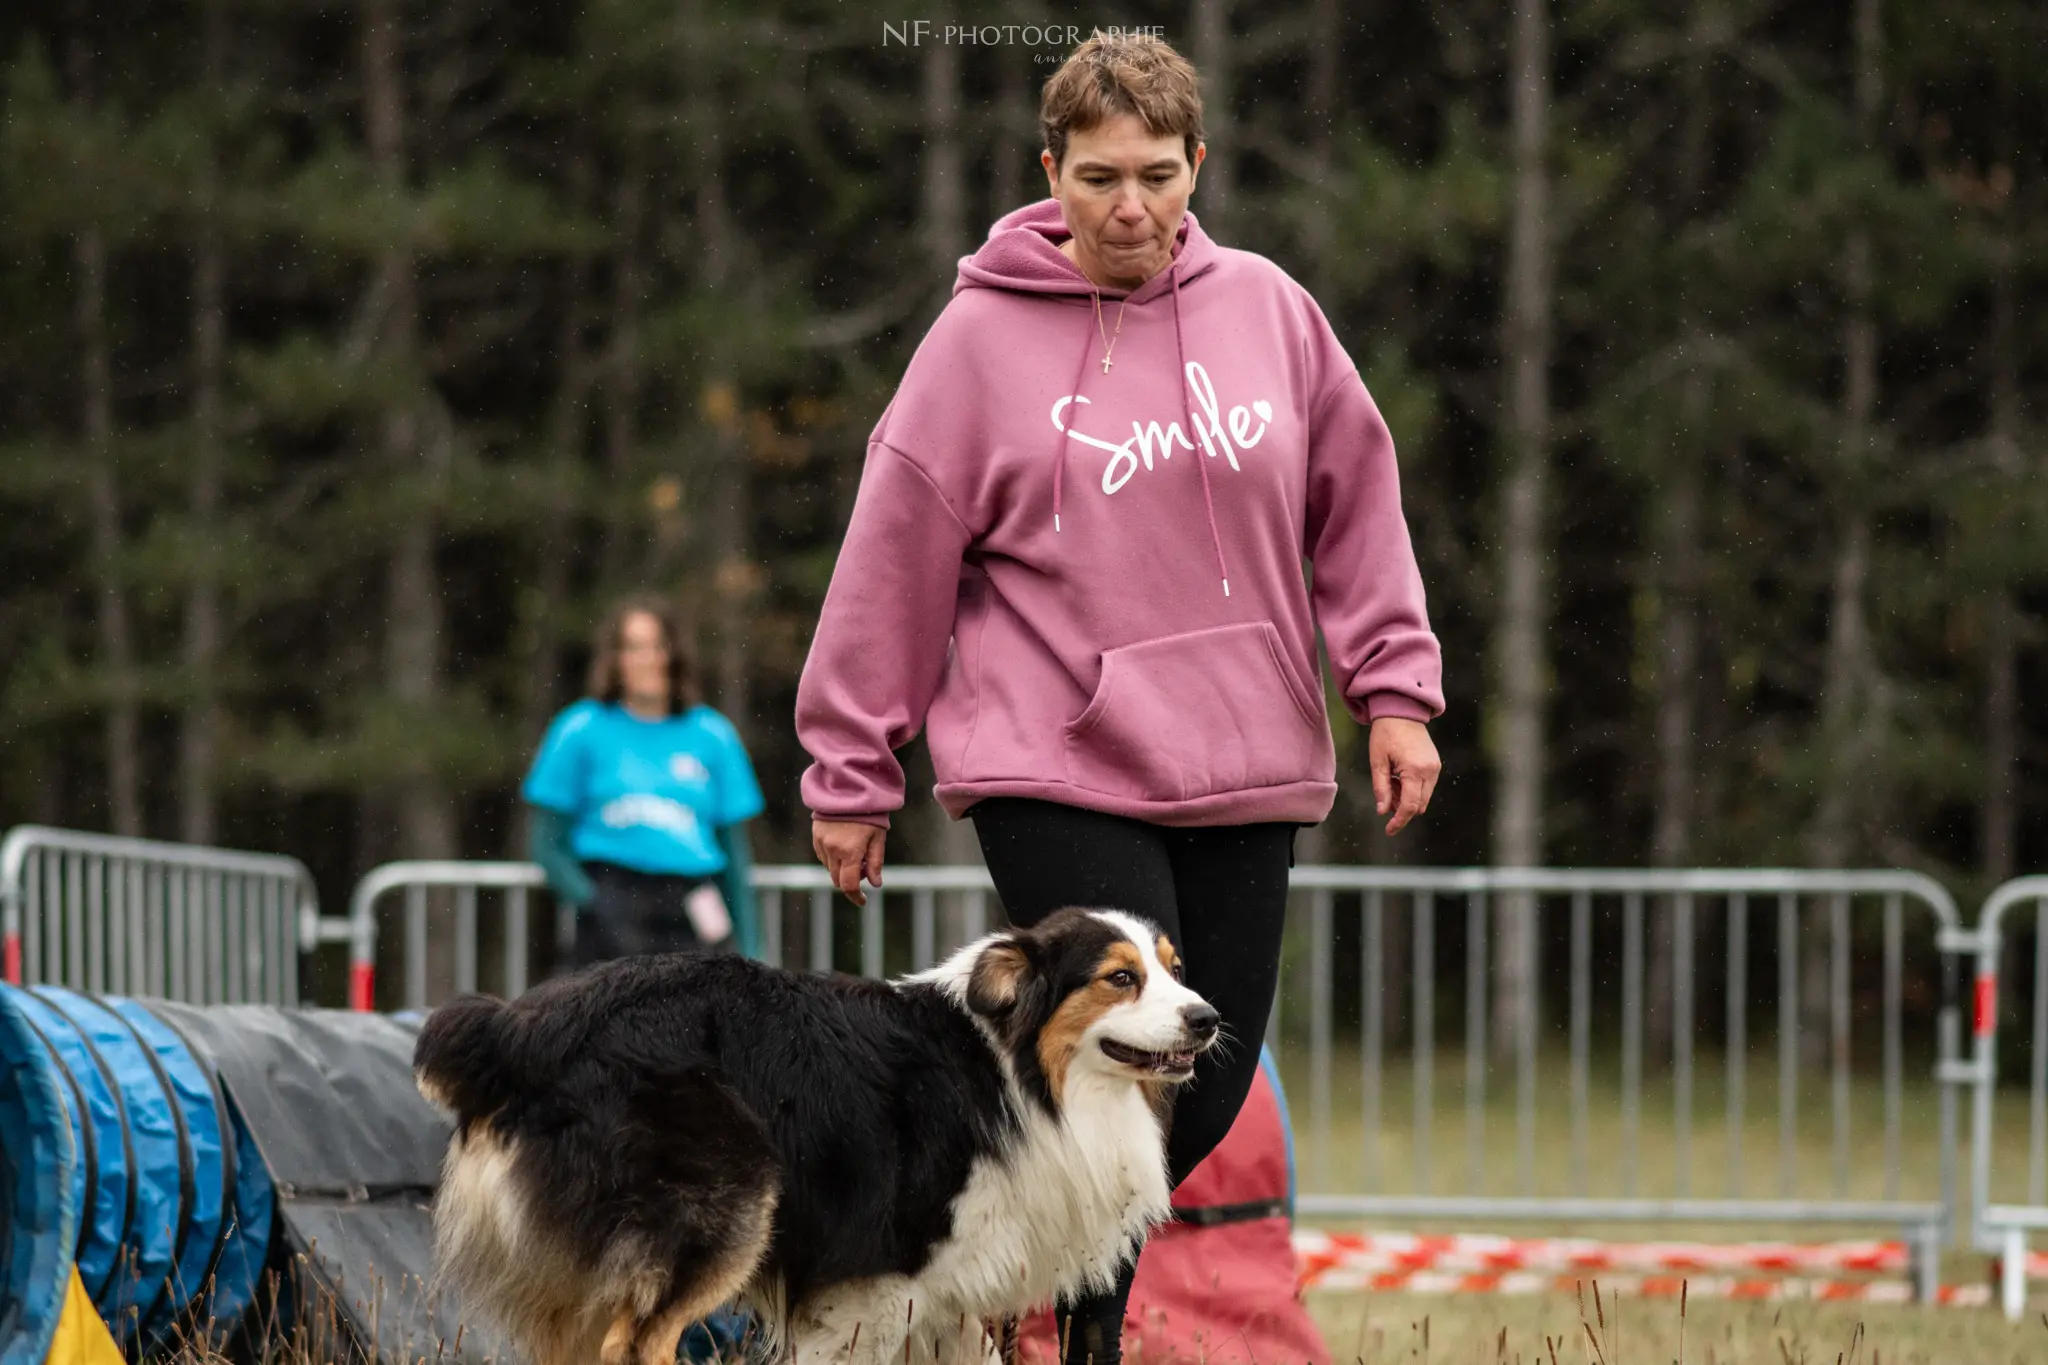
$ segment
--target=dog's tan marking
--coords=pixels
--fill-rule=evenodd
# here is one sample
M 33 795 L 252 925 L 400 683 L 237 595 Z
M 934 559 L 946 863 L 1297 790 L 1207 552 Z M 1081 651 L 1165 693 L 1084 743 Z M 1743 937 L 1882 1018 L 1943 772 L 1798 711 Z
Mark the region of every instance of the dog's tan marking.
M 989 945 L 975 962 L 966 986 L 966 1001 L 970 1009 L 984 1015 L 1001 1015 L 1016 1003 L 1020 984 L 1028 972 L 1030 965 L 1024 949 L 1013 941 L 1003 940 Z
M 1159 960 L 1170 976 L 1177 980 L 1182 980 L 1182 965 L 1174 945 L 1166 935 L 1162 934 L 1157 937 L 1155 947 Z
M 417 1090 L 429 1104 L 445 1112 L 453 1113 L 453 1107 L 445 1093 L 427 1077 L 425 1073 L 416 1069 L 414 1075 Z
M 637 1365 L 674 1365 L 678 1343 L 690 1324 L 703 1314 L 693 1312 L 689 1304 L 679 1303 L 658 1314 L 647 1323 L 639 1335 L 637 1352 Z
M 667 1283 L 666 1292 L 673 1296 L 657 1310 L 649 1311 L 642 1302 L 630 1302 L 620 1309 L 607 1336 L 602 1365 L 673 1365 L 678 1341 L 687 1327 L 736 1297 L 753 1277 L 768 1249 L 777 1197 L 772 1190 L 764 1194 L 734 1230 L 734 1238 L 727 1255 L 690 1283 Z M 616 1357 L 611 1353 L 614 1336 L 621 1342 Z
M 639 1325 L 634 1315 L 628 1310 L 622 1310 L 613 1319 L 604 1337 L 600 1351 L 600 1365 L 632 1365 L 632 1349 L 638 1333 Z
M 1107 984 L 1106 978 L 1120 970 L 1129 970 L 1137 977 L 1136 985 L 1125 988 L 1118 988 L 1123 994 L 1134 996 L 1141 991 L 1146 977 L 1146 964 L 1136 945 L 1126 941 L 1117 941 L 1110 946 L 1096 971 L 1096 984 Z
M 1136 945 L 1124 940 L 1111 944 L 1098 965 L 1090 984 L 1068 995 L 1039 1034 L 1038 1051 L 1040 1065 L 1055 1103 L 1064 1102 L 1065 1076 L 1087 1030 L 1112 1007 L 1136 998 L 1143 992 L 1146 976 L 1145 962 Z M 1120 987 L 1109 979 L 1122 970 L 1133 974 L 1136 984 Z

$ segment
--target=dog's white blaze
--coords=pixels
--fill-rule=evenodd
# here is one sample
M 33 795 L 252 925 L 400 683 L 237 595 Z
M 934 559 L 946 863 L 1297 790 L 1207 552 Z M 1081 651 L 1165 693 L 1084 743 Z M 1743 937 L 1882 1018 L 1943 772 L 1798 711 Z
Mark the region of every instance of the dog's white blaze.
M 1089 1034 L 1082 1055 L 1090 1066 L 1113 1067 L 1100 1053 L 1099 1042 L 1102 1037 L 1145 1051 L 1173 1051 L 1182 1045 L 1186 1037 L 1184 1007 L 1202 1002 L 1201 997 L 1174 978 L 1158 953 L 1158 929 L 1135 916 L 1115 911 L 1096 911 L 1094 916 L 1117 927 L 1140 954 L 1146 970 L 1146 979 L 1137 1001 L 1111 1009 Z

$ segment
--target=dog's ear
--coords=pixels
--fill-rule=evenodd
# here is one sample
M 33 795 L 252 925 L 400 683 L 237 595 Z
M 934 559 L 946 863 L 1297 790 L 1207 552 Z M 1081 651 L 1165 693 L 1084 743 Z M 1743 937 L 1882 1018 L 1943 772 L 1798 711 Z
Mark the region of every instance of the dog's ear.
M 1015 1008 L 1033 968 L 1026 947 L 1017 937 L 997 939 L 981 952 L 970 974 L 965 995 L 967 1005 L 974 1013 L 991 1018 L 1002 1018 Z

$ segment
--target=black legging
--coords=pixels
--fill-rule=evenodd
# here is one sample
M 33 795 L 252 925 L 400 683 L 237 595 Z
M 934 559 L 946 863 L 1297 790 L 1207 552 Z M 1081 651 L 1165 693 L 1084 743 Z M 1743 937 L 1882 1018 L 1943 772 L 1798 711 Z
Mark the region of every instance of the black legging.
M 1024 927 L 1065 906 L 1121 909 L 1148 917 L 1170 936 L 1183 960 L 1187 984 L 1220 1012 L 1224 1044 L 1198 1057 L 1194 1079 L 1178 1089 L 1168 1145 L 1169 1179 L 1176 1185 L 1226 1136 L 1252 1084 L 1276 983 L 1295 824 L 1168 827 L 1048 802 L 1019 798 L 988 798 L 969 809 L 989 870 L 1010 921 Z M 1114 1291 L 1055 1307 L 1066 1365 L 1116 1365 L 1121 1358 L 1121 1331 L 1136 1266 L 1126 1264 Z

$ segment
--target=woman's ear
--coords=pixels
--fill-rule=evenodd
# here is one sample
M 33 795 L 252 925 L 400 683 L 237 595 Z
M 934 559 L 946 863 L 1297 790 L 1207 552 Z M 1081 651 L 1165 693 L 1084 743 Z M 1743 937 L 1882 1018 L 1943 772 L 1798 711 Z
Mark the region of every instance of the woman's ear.
M 1016 1007 L 1032 970 L 1030 959 L 1022 943 L 1014 938 L 1002 938 L 992 942 L 981 952 L 969 976 L 965 997 L 969 1009 L 976 1014 L 993 1019 L 1002 1018 Z

